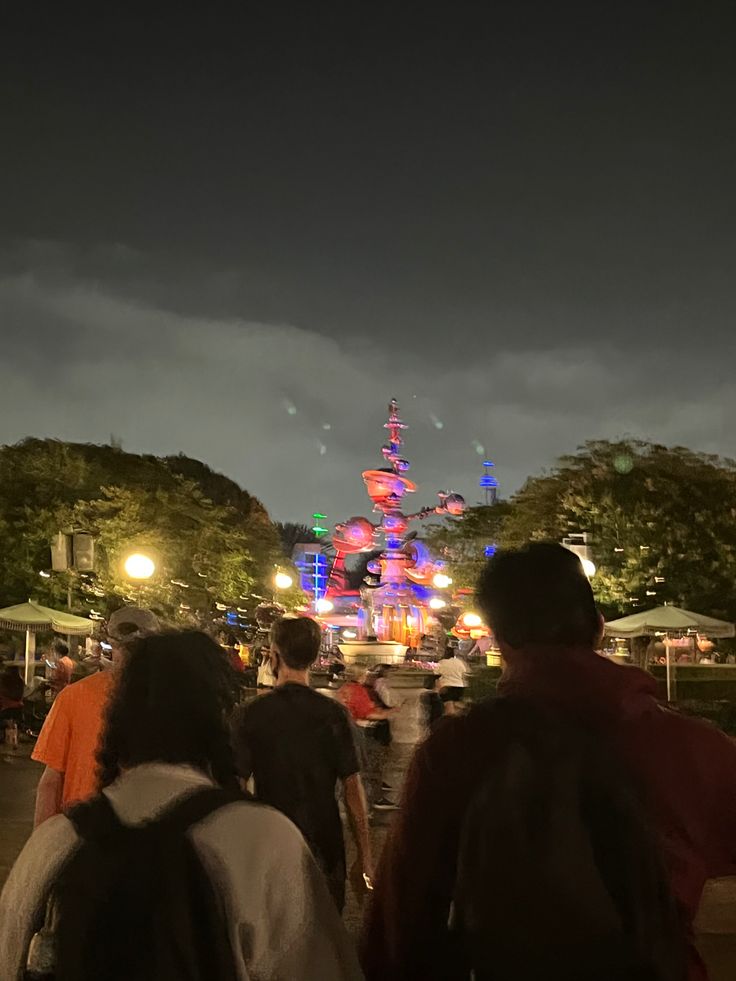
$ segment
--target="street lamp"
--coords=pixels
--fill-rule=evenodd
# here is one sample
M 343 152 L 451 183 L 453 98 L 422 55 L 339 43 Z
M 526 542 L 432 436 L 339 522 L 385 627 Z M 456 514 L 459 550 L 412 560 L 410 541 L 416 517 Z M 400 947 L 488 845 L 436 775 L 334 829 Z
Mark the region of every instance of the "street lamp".
M 443 573 L 436 573 L 433 578 L 433 585 L 439 589 L 444 589 L 450 586 L 453 582 L 452 578 Z
M 466 612 L 461 619 L 463 624 L 466 628 L 473 629 L 480 627 L 482 623 L 482 619 L 478 614 L 471 612 Z
M 156 569 L 155 563 L 151 557 L 143 553 L 132 553 L 124 560 L 124 570 L 127 576 L 132 579 L 141 581 L 150 579 L 153 575 Z
M 439 597 L 434 597 L 429 600 L 429 605 L 432 610 L 440 610 L 446 607 L 446 601 Z
M 591 578 L 595 575 L 596 571 L 596 565 L 589 559 L 584 557 L 580 560 L 585 574 L 587 578 Z
M 293 584 L 293 578 L 284 572 L 277 572 L 274 576 L 273 582 L 276 589 L 281 590 L 287 590 L 291 588 Z

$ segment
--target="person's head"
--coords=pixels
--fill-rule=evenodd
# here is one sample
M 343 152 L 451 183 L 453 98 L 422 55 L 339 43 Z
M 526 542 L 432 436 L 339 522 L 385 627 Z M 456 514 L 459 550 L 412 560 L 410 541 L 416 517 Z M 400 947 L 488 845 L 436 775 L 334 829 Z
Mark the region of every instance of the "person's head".
M 155 614 L 149 610 L 130 606 L 121 608 L 113 613 L 108 620 L 107 629 L 108 638 L 112 646 L 112 655 L 113 661 L 119 660 L 121 654 L 125 652 L 133 642 L 160 631 L 160 623 Z
M 289 669 L 300 672 L 308 670 L 318 656 L 321 643 L 321 628 L 315 620 L 307 617 L 290 618 L 286 617 L 276 621 L 272 626 L 270 636 L 271 655 L 275 673 L 282 664 Z
M 98 758 L 102 787 L 111 784 L 123 770 L 151 762 L 191 765 L 211 775 L 221 785 L 233 785 L 235 771 L 229 736 L 228 717 L 234 705 L 232 670 L 226 652 L 212 639 L 199 631 L 167 631 L 137 638 L 129 642 L 118 681 L 108 706 L 104 731 Z
M 60 639 L 55 639 L 51 646 L 52 657 L 56 660 L 68 656 L 69 652 L 68 645 Z
M 364 665 L 356 664 L 346 665 L 344 676 L 346 683 L 359 684 L 365 683 L 368 675 L 368 671 Z
M 602 622 L 596 607 L 591 587 L 578 557 L 564 546 L 553 543 L 530 543 L 521 548 L 500 551 L 488 562 L 479 579 L 477 594 L 478 603 L 503 652 L 531 645 L 596 646 L 600 639 Z

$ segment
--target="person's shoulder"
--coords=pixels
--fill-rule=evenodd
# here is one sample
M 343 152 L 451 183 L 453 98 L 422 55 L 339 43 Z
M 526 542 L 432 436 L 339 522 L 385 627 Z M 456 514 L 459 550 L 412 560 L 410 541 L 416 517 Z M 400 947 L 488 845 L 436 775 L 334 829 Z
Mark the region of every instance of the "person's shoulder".
M 81 679 L 73 684 L 67 687 L 62 694 L 73 692 L 77 693 L 78 697 L 85 697 L 94 692 L 104 691 L 111 687 L 114 677 L 111 671 L 98 671 Z
M 673 738 L 681 738 L 694 750 L 709 753 L 720 752 L 730 756 L 736 761 L 736 743 L 725 733 L 714 724 L 704 719 L 688 715 L 663 705 L 658 705 L 655 710 L 655 719 L 658 723 L 666 728 Z
M 194 830 L 194 836 L 197 841 L 224 854 L 235 850 L 240 856 L 246 843 L 261 854 L 266 848 L 278 854 L 285 849 L 300 853 L 305 846 L 303 837 L 292 821 L 281 812 L 269 806 L 253 800 L 243 800 L 229 803 L 219 808 L 198 823 Z
M 347 714 L 347 710 L 343 704 L 337 698 L 311 688 L 308 690 L 314 695 L 312 702 L 318 709 L 326 714 L 337 718 L 341 718 Z
M 245 724 L 250 725 L 257 720 L 270 717 L 277 704 L 274 700 L 275 691 L 271 690 L 266 692 L 262 692 L 248 701 L 237 709 L 237 717 L 240 724 Z
M 33 883 L 47 879 L 57 870 L 78 841 L 78 836 L 71 822 L 66 816 L 59 814 L 45 821 L 35 829 L 25 845 L 16 863 L 15 873 L 25 882 Z

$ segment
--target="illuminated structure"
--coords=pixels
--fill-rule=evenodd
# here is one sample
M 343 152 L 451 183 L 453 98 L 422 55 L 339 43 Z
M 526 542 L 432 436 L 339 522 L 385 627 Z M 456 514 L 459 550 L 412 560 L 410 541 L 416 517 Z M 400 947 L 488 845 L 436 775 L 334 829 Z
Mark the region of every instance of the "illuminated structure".
M 485 460 L 483 464 L 484 470 L 479 482 L 479 486 L 484 492 L 484 502 L 486 506 L 491 506 L 496 503 L 498 486 L 498 481 L 491 471 L 495 464 L 490 460 Z
M 408 530 L 412 521 L 434 515 L 462 516 L 465 508 L 465 501 L 459 494 L 439 492 L 439 505 L 424 508 L 413 514 L 405 514 L 401 508 L 404 495 L 416 492 L 416 485 L 406 477 L 410 464 L 401 454 L 405 426 L 398 414 L 398 403 L 393 399 L 389 405 L 389 418 L 385 425 L 389 437 L 381 452 L 388 466 L 364 471 L 362 476 L 375 513 L 381 516 L 376 525 L 364 517 L 353 517 L 335 527 L 332 543 L 339 557 L 347 554 L 366 553 L 383 546 L 379 556 L 368 563 L 368 573 L 361 591 L 365 615 L 361 618 L 359 628 L 362 638 L 374 636 L 380 640 L 409 644 L 417 640 L 423 631 L 427 609 L 438 609 L 433 592 L 436 576 L 440 581 L 444 566 L 430 556 L 427 547 Z

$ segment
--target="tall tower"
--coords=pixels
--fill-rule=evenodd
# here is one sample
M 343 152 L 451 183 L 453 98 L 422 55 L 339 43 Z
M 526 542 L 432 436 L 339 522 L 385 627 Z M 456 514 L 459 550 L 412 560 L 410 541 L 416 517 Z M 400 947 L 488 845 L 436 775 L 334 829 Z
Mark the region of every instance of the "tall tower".
M 498 482 L 491 471 L 495 466 L 492 460 L 485 460 L 483 464 L 484 471 L 480 478 L 479 485 L 484 492 L 484 505 L 491 506 L 496 503 L 497 497 Z

